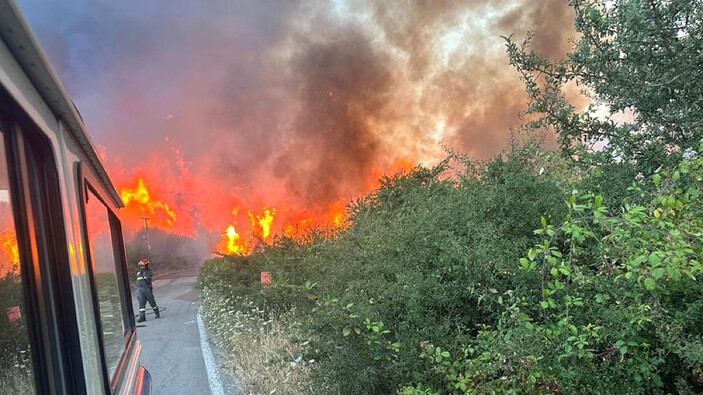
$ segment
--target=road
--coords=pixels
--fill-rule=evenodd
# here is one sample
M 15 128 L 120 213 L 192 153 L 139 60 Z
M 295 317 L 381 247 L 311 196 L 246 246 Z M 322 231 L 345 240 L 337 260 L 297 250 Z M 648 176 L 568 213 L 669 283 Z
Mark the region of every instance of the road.
M 154 293 L 157 304 L 164 309 L 159 320 L 155 318 L 147 303 L 147 322 L 137 323 L 137 335 L 142 344 L 141 364 L 148 369 L 152 377 L 152 392 L 157 395 L 164 394 L 237 394 L 236 388 L 231 379 L 219 373 L 219 352 L 213 349 L 207 333 L 202 335 L 199 326 L 198 310 L 199 306 L 197 290 L 193 289 L 197 272 L 180 272 L 154 281 Z M 138 311 L 138 303 L 134 297 L 133 304 Z

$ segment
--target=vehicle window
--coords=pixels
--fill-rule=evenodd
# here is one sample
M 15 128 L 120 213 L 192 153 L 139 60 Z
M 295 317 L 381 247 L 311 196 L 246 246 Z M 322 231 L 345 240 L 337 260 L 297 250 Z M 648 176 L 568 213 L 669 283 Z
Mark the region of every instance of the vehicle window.
M 108 212 L 107 208 L 92 192 L 88 190 L 85 210 L 89 242 L 92 260 L 94 281 L 98 296 L 98 303 L 105 358 L 109 377 L 112 377 L 121 354 L 125 346 L 124 337 L 125 330 L 123 322 L 123 308 L 121 300 L 115 258 Z
M 9 179 L 6 164 L 6 159 L 4 143 L 0 137 L 0 388 L 8 393 L 34 393 L 34 384 L 27 323 L 20 262 L 12 209 L 10 201 Z

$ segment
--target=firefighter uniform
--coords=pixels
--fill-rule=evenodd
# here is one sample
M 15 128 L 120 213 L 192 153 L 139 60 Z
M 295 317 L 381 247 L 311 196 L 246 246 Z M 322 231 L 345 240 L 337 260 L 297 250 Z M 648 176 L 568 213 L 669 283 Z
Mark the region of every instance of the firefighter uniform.
M 148 301 L 155 314 L 155 318 L 160 318 L 159 309 L 153 295 L 152 276 L 153 278 L 152 271 L 145 265 L 140 265 L 140 269 L 137 273 L 136 281 L 135 285 L 136 285 L 137 298 L 139 303 L 139 314 L 136 322 L 142 322 L 146 320 L 145 314 L 147 301 Z

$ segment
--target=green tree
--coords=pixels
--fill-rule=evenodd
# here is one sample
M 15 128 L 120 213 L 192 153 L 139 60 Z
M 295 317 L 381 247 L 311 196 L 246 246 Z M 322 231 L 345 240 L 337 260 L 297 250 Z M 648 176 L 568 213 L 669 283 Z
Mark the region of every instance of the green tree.
M 577 35 L 572 50 L 565 59 L 551 60 L 530 49 L 531 33 L 520 45 L 510 37 L 506 38 L 510 62 L 520 72 L 531 100 L 526 112 L 534 117 L 528 127 L 551 128 L 558 134 L 560 145 L 568 155 L 578 154 L 584 158 L 584 148 L 603 147 L 596 155 L 599 162 L 623 159 L 634 164 L 645 174 L 652 174 L 660 165 L 675 162 L 685 153 L 696 150 L 703 136 L 703 14 L 701 0 L 571 0 L 575 14 L 575 28 Z M 583 93 L 591 97 L 591 104 L 585 109 L 576 108 L 565 96 L 565 85 L 574 83 L 581 87 Z M 632 113 L 632 120 L 616 122 L 612 116 L 623 112 Z

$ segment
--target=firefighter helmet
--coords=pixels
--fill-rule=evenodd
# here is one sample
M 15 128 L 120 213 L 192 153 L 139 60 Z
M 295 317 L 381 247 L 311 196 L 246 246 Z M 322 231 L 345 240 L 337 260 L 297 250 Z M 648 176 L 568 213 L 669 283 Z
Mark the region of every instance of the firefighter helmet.
M 149 262 L 149 260 L 147 259 L 142 259 L 138 262 L 138 266 L 148 266 Z

